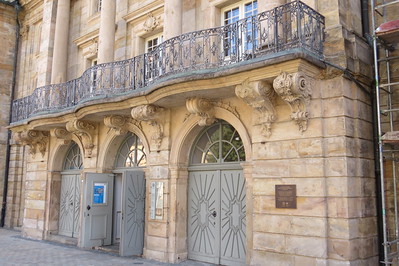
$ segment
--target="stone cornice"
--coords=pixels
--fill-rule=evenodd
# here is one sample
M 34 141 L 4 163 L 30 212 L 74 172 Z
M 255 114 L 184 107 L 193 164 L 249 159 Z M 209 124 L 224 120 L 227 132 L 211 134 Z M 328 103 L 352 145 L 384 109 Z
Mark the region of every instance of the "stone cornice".
M 77 46 L 81 46 L 83 47 L 87 45 L 90 45 L 90 42 L 96 39 L 98 39 L 99 33 L 99 29 L 94 30 L 78 38 L 73 41 Z
M 164 1 L 162 0 L 159 0 L 152 2 L 149 4 L 133 11 L 123 17 L 124 20 L 128 23 L 140 18 L 144 19 L 149 13 L 157 13 L 156 10 L 163 8 L 164 4 Z

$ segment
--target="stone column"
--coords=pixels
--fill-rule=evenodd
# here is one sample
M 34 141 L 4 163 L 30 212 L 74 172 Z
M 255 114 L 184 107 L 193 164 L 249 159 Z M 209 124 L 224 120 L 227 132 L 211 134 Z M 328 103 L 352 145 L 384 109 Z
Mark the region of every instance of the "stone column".
M 268 1 L 258 1 L 258 13 L 264 12 L 265 11 L 270 10 L 278 6 L 282 5 L 286 3 L 286 0 L 272 0 Z
M 69 24 L 70 4 L 70 0 L 58 0 L 56 21 L 54 43 L 54 47 L 52 67 L 51 84 L 65 82 L 66 80 L 67 64 L 68 46 Z
M 164 7 L 164 40 L 166 40 L 179 35 L 181 34 L 182 26 L 182 0 L 165 0 Z
M 103 63 L 110 62 L 114 61 L 114 54 L 115 32 L 115 26 L 116 0 L 103 0 L 102 3 L 100 18 L 99 42 L 98 51 L 98 64 Z

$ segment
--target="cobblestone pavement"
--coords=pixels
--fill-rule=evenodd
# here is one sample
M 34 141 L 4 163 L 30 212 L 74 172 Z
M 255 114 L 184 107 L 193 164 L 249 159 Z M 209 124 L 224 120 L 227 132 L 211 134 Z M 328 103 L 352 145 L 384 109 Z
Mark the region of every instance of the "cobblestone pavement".
M 114 265 L 141 265 L 145 266 L 154 265 L 167 265 L 190 266 L 211 266 L 209 264 L 191 261 L 187 261 L 177 264 L 171 264 L 148 260 L 136 257 L 121 257 L 115 254 L 94 250 L 88 250 L 80 249 L 74 246 L 67 245 L 46 241 L 26 239 L 22 237 L 19 231 L 4 229 L 0 228 L 0 266 L 36 265 L 50 265 L 65 266 L 69 265 L 78 266 L 86 266 L 90 265 L 97 266 L 105 265 L 109 266 Z

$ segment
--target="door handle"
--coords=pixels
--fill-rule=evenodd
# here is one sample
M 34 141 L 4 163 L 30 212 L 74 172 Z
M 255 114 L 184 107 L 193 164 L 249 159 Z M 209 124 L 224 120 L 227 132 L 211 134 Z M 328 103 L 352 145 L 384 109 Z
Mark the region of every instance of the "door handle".
M 87 210 L 90 210 L 91 208 L 91 206 L 89 205 L 87 205 Z
M 212 214 L 213 217 L 216 217 L 217 216 L 217 212 L 215 211 L 213 211 Z

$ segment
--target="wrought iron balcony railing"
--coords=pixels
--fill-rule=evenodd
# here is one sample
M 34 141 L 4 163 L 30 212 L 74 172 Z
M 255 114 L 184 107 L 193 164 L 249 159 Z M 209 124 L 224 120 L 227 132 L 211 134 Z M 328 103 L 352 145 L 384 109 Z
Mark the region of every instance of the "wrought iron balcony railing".
M 151 85 L 166 77 L 171 78 L 176 74 L 187 73 L 198 70 L 216 70 L 221 67 L 233 67 L 238 63 L 258 59 L 271 54 L 294 50 L 299 48 L 321 59 L 323 55 L 324 25 L 324 17 L 308 6 L 299 1 L 294 1 L 265 12 L 238 21 L 229 25 L 187 33 L 165 41 L 152 51 L 127 60 L 101 64 L 92 67 L 86 70 L 81 77 L 64 83 L 47 85 L 35 89 L 33 93 L 29 96 L 15 100 L 12 107 L 12 123 L 40 115 L 44 115 L 63 111 L 95 99 L 108 98 L 125 95 L 134 92 L 144 92 L 151 89 Z

